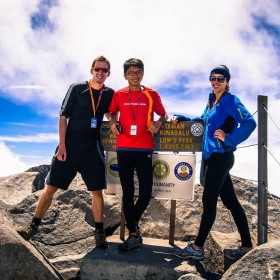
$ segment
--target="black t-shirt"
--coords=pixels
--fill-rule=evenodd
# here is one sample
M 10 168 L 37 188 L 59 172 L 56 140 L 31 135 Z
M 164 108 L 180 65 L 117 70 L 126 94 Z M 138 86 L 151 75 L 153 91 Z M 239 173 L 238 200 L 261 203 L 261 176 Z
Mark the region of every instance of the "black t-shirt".
M 94 116 L 90 92 L 87 81 L 80 83 L 72 84 L 69 89 L 64 99 L 61 107 L 60 116 L 65 116 L 68 120 L 67 130 L 66 134 L 66 138 L 93 138 L 100 139 L 100 127 L 105 113 L 109 112 L 108 108 L 111 102 L 114 92 L 114 90 L 104 85 L 102 89 L 102 94 L 98 108 L 96 110 L 97 128 L 91 128 L 91 120 Z M 91 89 L 94 97 L 95 108 L 96 107 L 99 97 L 101 90 Z

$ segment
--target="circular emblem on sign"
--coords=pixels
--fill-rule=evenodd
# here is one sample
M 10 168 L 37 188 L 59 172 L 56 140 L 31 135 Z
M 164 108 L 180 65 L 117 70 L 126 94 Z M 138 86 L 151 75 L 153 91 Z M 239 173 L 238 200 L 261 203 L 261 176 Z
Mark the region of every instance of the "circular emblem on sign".
M 106 124 L 102 124 L 100 128 L 100 133 L 104 135 L 106 135 L 110 134 L 110 127 Z
M 115 177 L 119 177 L 118 166 L 117 161 L 117 157 L 112 157 L 114 158 L 111 158 L 107 165 L 107 169 L 110 175 Z
M 170 167 L 168 163 L 166 161 L 162 160 L 155 160 L 153 163 L 153 174 L 154 178 L 159 179 L 157 180 L 162 180 L 166 178 L 167 178 L 170 173 Z
M 200 123 L 194 123 L 191 127 L 191 133 L 195 136 L 201 136 L 203 134 L 204 130 L 204 128 L 202 124 Z
M 175 166 L 174 173 L 176 177 L 180 180 L 187 180 L 191 178 L 193 173 L 193 169 L 191 165 L 189 163 L 185 162 L 180 162 Z

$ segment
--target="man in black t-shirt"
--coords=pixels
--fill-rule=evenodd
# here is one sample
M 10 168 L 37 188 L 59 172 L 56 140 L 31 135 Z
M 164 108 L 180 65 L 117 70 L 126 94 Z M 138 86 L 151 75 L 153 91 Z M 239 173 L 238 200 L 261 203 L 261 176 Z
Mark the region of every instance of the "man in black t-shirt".
M 105 80 L 110 74 L 110 63 L 104 56 L 100 56 L 93 60 L 91 71 L 92 79 L 88 81 L 74 84 L 71 85 L 63 101 L 61 108 L 59 122 L 59 143 L 52 161 L 50 171 L 46 179 L 46 185 L 44 191 L 38 201 L 36 209 L 31 224 L 17 231 L 24 238 L 28 240 L 37 233 L 41 220 L 50 206 L 55 192 L 59 189 L 67 190 L 70 184 L 79 171 L 88 189 L 92 195 L 92 207 L 95 223 L 95 232 L 96 246 L 102 248 L 107 248 L 108 245 L 103 227 L 103 223 L 104 203 L 102 190 L 106 188 L 104 152 L 100 139 L 100 128 L 104 115 L 109 119 L 110 115 L 108 108 L 111 102 L 114 90 L 104 85 Z

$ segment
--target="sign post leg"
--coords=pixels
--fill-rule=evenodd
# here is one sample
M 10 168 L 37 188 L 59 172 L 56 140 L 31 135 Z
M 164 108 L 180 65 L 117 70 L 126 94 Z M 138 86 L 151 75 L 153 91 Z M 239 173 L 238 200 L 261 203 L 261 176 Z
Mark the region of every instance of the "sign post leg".
M 170 220 L 169 237 L 169 243 L 170 245 L 174 245 L 174 238 L 175 226 L 176 210 L 176 200 L 173 200 L 172 198 L 171 203 Z

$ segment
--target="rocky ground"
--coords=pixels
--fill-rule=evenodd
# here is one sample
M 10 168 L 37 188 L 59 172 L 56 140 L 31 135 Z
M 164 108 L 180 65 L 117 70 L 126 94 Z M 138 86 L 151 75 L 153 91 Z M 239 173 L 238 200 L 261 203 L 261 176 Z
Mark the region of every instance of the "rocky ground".
M 34 237 L 32 244 L 46 256 L 47 261 L 46 266 L 50 265 L 64 277 L 72 280 L 78 275 L 82 259 L 94 246 L 93 229 L 93 218 L 91 210 L 91 198 L 80 176 L 77 176 L 68 191 L 58 191 L 51 206 L 44 219 L 40 228 L 40 233 Z M 8 227 L 13 229 L 24 225 L 30 221 L 34 212 L 37 200 L 42 191 L 44 179 L 48 171 L 48 166 L 40 166 L 19 174 L 0 178 L 0 188 L 1 194 L 0 215 L 10 222 Z M 238 241 L 238 235 L 236 235 L 236 227 L 228 210 L 219 201 L 216 221 L 206 244 L 207 251 L 214 256 L 205 262 L 200 263 L 198 271 L 207 271 L 221 276 L 224 272 L 224 265 L 223 260 L 219 259 L 215 251 L 225 240 L 235 246 Z M 175 233 L 175 240 L 186 241 L 193 240 L 197 232 L 202 210 L 201 198 L 203 187 L 196 184 L 194 201 L 177 201 Z M 143 217 L 141 225 L 142 235 L 146 237 L 165 239 L 169 238 L 169 223 L 171 202 L 167 200 L 160 200 L 152 199 L 151 203 Z M 257 187 L 250 182 L 240 178 L 233 177 L 236 192 L 246 212 L 255 247 L 257 242 Z M 280 241 L 279 209 L 280 198 L 268 196 L 268 234 L 269 242 Z M 121 200 L 120 196 L 105 195 L 105 226 L 113 225 L 120 220 L 121 212 Z M 3 248 L 7 248 L 7 243 L 1 241 L 0 252 L 1 261 L 0 266 L 0 276 L 3 266 Z M 274 264 L 273 272 L 278 269 L 278 277 L 280 269 L 280 258 Z M 268 279 L 278 279 L 276 278 L 264 278 Z M 116 234 L 120 233 L 117 229 Z

